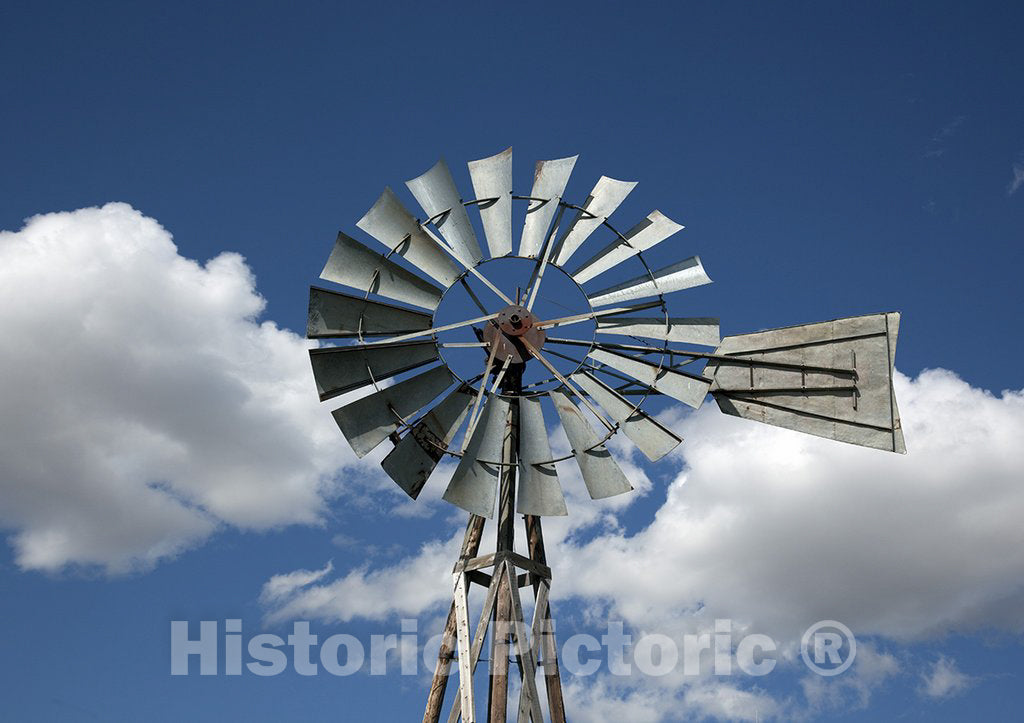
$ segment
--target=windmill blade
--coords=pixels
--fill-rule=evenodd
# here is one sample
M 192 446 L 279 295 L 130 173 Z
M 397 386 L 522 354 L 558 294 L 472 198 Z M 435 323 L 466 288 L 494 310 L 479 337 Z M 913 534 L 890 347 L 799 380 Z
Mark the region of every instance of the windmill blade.
M 596 332 L 602 334 L 649 338 L 684 343 L 716 347 L 719 343 L 719 319 L 702 317 L 687 318 L 675 317 L 666 318 L 648 317 L 608 316 L 598 317 Z
M 588 356 L 597 361 L 632 377 L 642 384 L 695 408 L 699 408 L 710 387 L 710 381 L 674 370 L 659 367 L 645 360 L 611 351 L 598 346 L 590 351 Z
M 424 407 L 454 383 L 455 378 L 446 366 L 439 366 L 357 400 L 336 410 L 332 414 L 343 434 L 358 457 L 362 458 L 399 429 L 403 421 Z
M 405 183 L 428 216 L 434 220 L 434 224 L 452 249 L 471 266 L 481 261 L 483 256 L 465 208 L 446 162 L 442 158 L 427 172 Z
M 603 175 L 595 185 L 583 206 L 584 211 L 579 212 L 562 238 L 559 242 L 557 255 L 555 259 L 556 265 L 564 266 L 575 251 L 616 209 L 637 184 L 636 182 L 619 181 Z
M 430 310 L 436 309 L 443 293 L 439 288 L 372 250 L 345 234 L 339 232 L 334 248 L 321 274 L 321 278 L 366 292 L 370 292 Z
M 458 280 L 461 272 L 448 255 L 428 236 L 419 223 L 405 207 L 390 187 L 385 189 L 373 206 L 355 225 L 402 257 L 447 288 Z
M 440 461 L 465 417 L 473 400 L 473 389 L 467 385 L 461 385 L 419 420 L 382 461 L 381 467 L 411 498 L 416 499 L 428 479 Z
M 534 181 L 530 195 L 531 199 L 544 199 L 541 201 L 531 200 L 527 210 L 519 248 L 519 256 L 535 257 L 540 254 L 551 223 L 565 189 L 578 156 L 573 156 L 556 160 L 540 161 L 536 164 Z
M 591 305 L 600 306 L 667 293 L 711 283 L 698 257 L 695 256 L 665 267 L 649 274 L 644 274 L 628 281 L 607 288 L 588 296 Z
M 512 149 L 511 147 L 491 157 L 469 162 L 468 166 L 485 234 L 491 258 L 495 258 L 511 254 L 512 191 L 513 187 L 512 160 Z
M 314 376 L 321 401 L 325 401 L 346 392 L 421 366 L 439 358 L 436 345 L 432 340 L 391 344 L 367 345 L 313 349 L 309 351 Z
M 728 414 L 844 442 L 901 453 L 906 450 L 892 383 L 900 314 L 889 312 L 796 326 L 726 337 L 716 352 L 717 357 L 708 361 L 704 372 L 713 378 L 712 392 L 722 411 Z
M 307 338 L 315 339 L 358 336 L 376 336 L 418 332 L 430 329 L 431 315 L 389 304 L 316 287 L 310 287 L 310 293 L 307 328 Z
M 602 499 L 631 491 L 633 489 L 619 466 L 603 444 L 598 444 L 602 439 L 567 395 L 559 388 L 549 393 L 571 446 L 585 483 L 592 499 Z
M 625 242 L 621 239 L 616 239 L 583 264 L 572 276 L 577 283 L 582 284 L 613 267 L 625 259 L 648 250 L 685 227 L 673 221 L 659 211 L 654 210 L 645 219 L 624 234 Z
M 501 467 L 490 463 L 504 460 L 504 446 L 509 424 L 509 400 L 492 394 L 486 403 L 482 421 L 478 424 L 458 466 L 443 496 L 445 500 L 473 514 L 489 518 L 493 517 L 498 488 L 498 483 Z
M 635 409 L 633 405 L 611 388 L 590 374 L 580 371 L 569 377 L 614 419 L 625 433 L 650 461 L 657 461 L 681 443 L 683 440 L 640 409 Z
M 553 459 L 551 452 L 540 397 L 521 397 L 519 403 L 519 482 L 517 504 L 517 511 L 521 514 L 543 516 L 560 516 L 568 514 L 564 498 L 553 463 L 539 464 Z

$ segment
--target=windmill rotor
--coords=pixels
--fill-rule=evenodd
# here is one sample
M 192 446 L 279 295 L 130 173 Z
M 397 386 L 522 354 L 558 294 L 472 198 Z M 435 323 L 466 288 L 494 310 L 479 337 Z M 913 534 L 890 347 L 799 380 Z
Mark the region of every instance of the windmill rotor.
M 610 219 L 638 184 L 601 176 L 580 204 L 565 199 L 577 156 L 538 162 L 528 194 L 514 193 L 512 148 L 467 164 L 473 198 L 465 199 L 444 159 L 404 185 L 421 209 L 416 214 L 388 187 L 355 225 L 372 243 L 339 232 L 320 277 L 340 288 L 310 287 L 307 336 L 333 345 L 309 350 L 320 401 L 359 391 L 365 394 L 331 412 L 341 431 L 359 458 L 391 441 L 381 467 L 414 500 L 448 457 L 456 466 L 441 497 L 475 517 L 507 519 L 513 509 L 527 516 L 529 533 L 539 535 L 539 517 L 569 514 L 557 469 L 572 459 L 591 498 L 599 500 L 629 492 L 634 488 L 608 449 L 608 440 L 621 431 L 648 460 L 660 460 L 684 440 L 643 408 L 648 399 L 662 396 L 698 409 L 709 394 L 726 414 L 844 442 L 900 453 L 906 452 L 892 383 L 900 314 L 889 312 L 722 337 L 717 317 L 674 315 L 667 299 L 712 282 L 697 254 L 651 265 L 644 253 L 664 257 L 665 243 L 685 227 L 656 209 L 621 233 Z M 468 721 L 475 714 L 464 685 L 477 661 L 459 626 L 461 716 Z M 490 586 L 515 577 L 513 554 L 509 536 L 499 547 Z M 547 425 L 556 419 L 565 433 L 571 453 L 553 455 Z M 449 626 L 463 625 L 458 603 L 470 580 L 459 573 Z M 476 553 L 468 529 L 463 558 Z M 549 701 L 554 720 L 560 693 Z M 505 599 L 490 591 L 488 601 Z

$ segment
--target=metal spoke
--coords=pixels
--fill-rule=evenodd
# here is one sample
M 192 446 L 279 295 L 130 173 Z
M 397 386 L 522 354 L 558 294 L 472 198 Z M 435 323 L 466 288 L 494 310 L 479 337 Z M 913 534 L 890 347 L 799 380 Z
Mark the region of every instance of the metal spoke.
M 536 358 L 570 391 L 579 398 L 596 417 L 601 424 L 609 430 L 613 430 L 616 428 L 605 419 L 604 415 L 593 405 L 589 402 L 584 394 L 580 391 L 563 376 L 544 356 L 540 354 L 539 350 L 523 337 L 518 338 L 531 354 Z
M 560 204 L 558 212 L 543 249 L 541 256 L 539 257 L 529 284 L 529 294 L 526 306 L 527 310 L 531 311 L 541 284 L 544 273 L 549 262 L 555 246 L 554 239 L 558 229 L 565 208 L 565 204 Z
M 582 313 L 550 320 L 538 322 L 535 326 L 541 328 L 547 328 L 557 326 L 561 326 L 578 323 L 584 321 L 605 316 L 643 310 L 654 307 L 661 306 L 662 302 L 659 300 L 635 305 Z
M 470 413 L 469 424 L 463 442 L 461 452 L 464 453 L 469 443 L 478 420 L 478 413 L 483 396 L 485 391 L 487 378 L 494 361 L 497 352 L 498 344 L 493 344 L 485 364 L 485 368 L 482 377 L 479 388 Z
M 454 250 L 430 230 L 426 223 L 420 223 L 421 227 L 429 238 L 433 240 L 435 244 L 450 255 L 466 269 L 467 271 L 478 279 L 502 300 L 506 305 L 511 305 L 514 303 L 491 282 L 478 271 L 473 264 L 467 262 Z
M 371 345 L 392 342 L 403 341 L 416 338 L 423 336 L 430 336 L 440 332 L 451 330 L 491 320 L 497 317 L 499 313 L 489 314 L 489 315 L 441 326 L 431 328 L 420 331 L 410 333 L 389 339 L 385 341 L 372 342 L 367 345 Z

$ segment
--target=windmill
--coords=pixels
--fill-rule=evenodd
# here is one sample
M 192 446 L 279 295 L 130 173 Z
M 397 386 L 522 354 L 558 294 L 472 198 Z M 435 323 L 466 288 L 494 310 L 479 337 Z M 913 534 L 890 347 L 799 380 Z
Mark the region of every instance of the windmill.
M 333 411 L 335 422 L 360 458 L 390 440 L 393 446 L 381 462 L 385 472 L 414 499 L 446 457 L 456 465 L 442 498 L 470 513 L 461 553 L 453 571 L 453 597 L 423 721 L 439 721 L 453 661 L 457 662 L 459 686 L 447 720 L 476 721 L 478 701 L 472 680 L 487 639 L 491 641 L 487 720 L 506 720 L 510 653 L 520 672 L 518 719 L 543 721 L 537 673 L 542 668 L 550 720 L 566 720 L 548 597 L 552 575 L 545 556 L 541 517 L 568 514 L 557 471 L 575 465 L 591 498 L 602 499 L 629 492 L 633 487 L 608 450 L 608 441 L 620 431 L 651 461 L 659 460 L 683 440 L 642 408 L 647 400 L 663 395 L 697 409 L 709 393 L 725 413 L 844 442 L 901 453 L 905 450 L 892 382 L 899 313 L 878 313 L 720 338 L 717 318 L 671 316 L 665 296 L 711 282 L 696 255 L 652 269 L 643 255 L 683 228 L 657 210 L 622 233 L 608 219 L 637 184 L 601 176 L 581 205 L 563 198 L 577 157 L 538 162 L 529 196 L 513 192 L 512 149 L 467 164 L 473 192 L 466 201 L 444 160 L 405 185 L 426 214 L 419 220 L 389 187 L 356 225 L 375 245 L 340 232 L 320 278 L 349 289 L 310 288 L 308 336 L 336 344 L 309 351 L 321 402 L 358 390 L 369 393 Z M 560 457 L 552 453 L 547 424 L 557 417 L 572 451 Z M 492 280 L 491 267 L 518 258 L 522 281 Z M 497 512 L 495 552 L 478 555 L 485 520 Z M 486 589 L 478 624 L 470 631 L 469 591 L 475 584 Z M 529 556 L 514 551 L 515 513 L 523 515 Z M 559 313 L 544 309 L 544 286 L 559 286 Z M 527 625 L 520 589 L 533 589 L 533 615 Z M 487 253 L 477 239 L 482 227 Z

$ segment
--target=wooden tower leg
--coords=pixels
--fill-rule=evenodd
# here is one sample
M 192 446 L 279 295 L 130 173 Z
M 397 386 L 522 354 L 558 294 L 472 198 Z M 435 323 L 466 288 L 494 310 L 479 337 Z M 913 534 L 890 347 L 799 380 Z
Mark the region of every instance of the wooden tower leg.
M 456 602 L 453 598 L 446 622 L 439 650 L 433 678 L 423 719 L 423 723 L 438 723 L 444 700 L 448 682 L 451 663 L 453 659 L 457 638 Z M 460 554 L 460 562 L 475 558 L 478 552 L 485 522 L 485 517 L 470 515 Z
M 509 635 L 512 618 L 512 602 L 511 591 L 504 573 L 504 563 L 495 564 L 493 575 L 498 577 L 497 595 L 492 636 L 491 663 L 489 682 L 488 722 L 506 723 L 509 658 Z M 514 402 L 510 406 L 511 418 L 506 437 L 504 460 L 507 464 L 502 469 L 500 486 L 496 544 L 496 553 L 508 553 L 513 551 L 514 542 L 516 465 L 517 459 L 518 403 Z
M 550 578 L 546 580 L 538 576 L 533 576 L 533 583 L 536 607 L 533 636 L 540 635 L 541 644 L 539 648 L 543 657 L 543 666 L 551 723 L 566 723 L 557 653 L 557 646 L 547 594 L 549 590 Z M 541 517 L 528 515 L 524 516 L 530 559 L 542 565 L 547 565 L 541 526 Z

